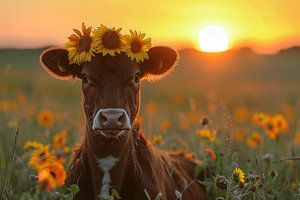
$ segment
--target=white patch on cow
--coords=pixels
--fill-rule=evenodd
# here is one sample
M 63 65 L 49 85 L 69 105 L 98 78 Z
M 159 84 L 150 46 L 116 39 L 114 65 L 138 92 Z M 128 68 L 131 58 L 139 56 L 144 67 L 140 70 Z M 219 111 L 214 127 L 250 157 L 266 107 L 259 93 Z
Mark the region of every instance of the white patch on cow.
M 97 159 L 100 168 L 103 172 L 102 186 L 101 189 L 100 197 L 104 198 L 108 198 L 109 196 L 109 188 L 111 180 L 109 171 L 115 166 L 119 159 L 112 156 L 108 156 L 108 157 L 101 159 Z

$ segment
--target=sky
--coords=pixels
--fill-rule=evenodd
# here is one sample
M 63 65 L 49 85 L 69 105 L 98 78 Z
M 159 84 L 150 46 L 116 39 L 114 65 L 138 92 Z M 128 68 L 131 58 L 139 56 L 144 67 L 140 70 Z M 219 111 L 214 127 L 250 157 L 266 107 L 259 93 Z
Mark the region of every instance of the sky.
M 178 49 L 191 47 L 199 49 L 198 38 L 200 30 L 207 25 L 218 25 L 222 27 L 228 32 L 230 48 L 249 46 L 258 52 L 271 53 L 295 45 L 300 45 L 300 0 L 294 0 L 173 0 L 156 1 L 144 0 L 53 0 L 49 1 L 39 0 L 0 0 L 0 21 L 2 27 L 0 33 L 0 47 L 34 48 L 49 45 L 62 45 L 75 27 L 79 29 L 82 22 L 93 27 L 97 27 L 101 24 L 114 27 L 122 27 L 125 34 L 131 29 L 144 32 L 147 36 L 151 37 L 154 45 L 164 45 L 173 46 Z

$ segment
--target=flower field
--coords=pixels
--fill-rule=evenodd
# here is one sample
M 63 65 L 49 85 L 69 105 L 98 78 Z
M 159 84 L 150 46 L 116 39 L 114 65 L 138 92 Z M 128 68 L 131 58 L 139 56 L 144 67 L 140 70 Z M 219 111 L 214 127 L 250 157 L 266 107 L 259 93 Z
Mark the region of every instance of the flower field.
M 261 90 L 261 83 L 253 83 L 251 92 L 242 92 L 240 87 L 233 88 L 227 92 L 221 88 L 195 88 L 184 84 L 184 80 L 167 79 L 156 83 L 143 83 L 142 94 L 142 103 L 140 117 L 144 131 L 153 144 L 162 149 L 181 150 L 189 152 L 200 161 L 195 171 L 195 175 L 199 174 L 203 169 L 209 169 L 209 173 L 203 182 L 211 199 L 300 199 L 300 94 L 293 90 L 283 91 L 276 91 L 276 87 L 269 91 Z M 40 199 L 71 199 L 78 192 L 78 188 L 75 184 L 67 188 L 63 186 L 66 176 L 66 171 L 73 149 L 79 146 L 85 131 L 85 120 L 81 106 L 80 81 L 64 81 L 56 80 L 47 75 L 41 68 L 37 66 L 25 68 L 8 66 L 0 66 L 0 171 L 1 199 L 19 199 L 23 200 Z M 120 199 L 116 190 L 112 195 L 112 199 Z

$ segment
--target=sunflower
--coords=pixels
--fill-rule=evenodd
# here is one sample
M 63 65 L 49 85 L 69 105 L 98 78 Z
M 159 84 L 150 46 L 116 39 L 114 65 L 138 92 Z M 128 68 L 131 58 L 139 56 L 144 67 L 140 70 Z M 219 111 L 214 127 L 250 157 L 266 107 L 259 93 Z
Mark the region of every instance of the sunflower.
M 159 135 L 154 133 L 152 137 L 152 141 L 151 139 L 152 144 L 157 145 L 161 143 L 164 139 L 163 135 Z
M 244 183 L 245 181 L 245 174 L 242 169 L 238 168 L 235 168 L 232 174 L 233 176 L 233 180 L 237 183 Z
M 36 141 L 27 141 L 24 146 L 23 148 L 26 149 L 41 149 L 44 145 Z
M 101 26 L 94 30 L 93 33 L 95 40 L 95 45 L 96 53 L 102 53 L 103 55 L 104 56 L 108 54 L 111 56 L 115 56 L 117 52 L 118 53 L 120 53 L 125 50 L 124 49 L 126 45 L 126 42 L 123 35 L 120 33 L 122 29 L 120 28 L 117 29 L 113 27 L 114 28 L 109 28 L 101 24 Z
M 125 38 L 127 42 L 126 51 L 127 55 L 132 59 L 130 60 L 136 60 L 138 63 L 144 61 L 144 59 L 149 59 L 147 52 L 151 46 L 151 38 L 149 38 L 143 39 L 145 38 L 145 34 L 139 33 L 136 31 L 134 31 L 130 30 L 130 35 L 126 35 Z
M 274 140 L 276 139 L 279 133 L 279 129 L 271 118 L 267 120 L 266 120 L 264 124 L 264 128 L 265 132 L 269 138 L 273 139 Z
M 207 139 L 207 140 L 212 142 L 213 141 L 215 140 L 216 136 L 216 132 L 212 130 L 208 129 L 198 129 L 196 132 L 196 133 L 200 138 Z
M 40 112 L 39 113 L 37 117 L 37 120 L 40 125 L 45 128 L 51 127 L 53 123 L 53 112 L 52 112 L 48 110 L 43 110 Z
M 64 146 L 66 142 L 67 131 L 66 130 L 62 130 L 61 132 L 53 136 L 53 140 L 54 146 L 55 148 L 59 148 Z
M 38 173 L 38 177 L 39 189 L 44 190 L 50 190 L 54 189 L 57 185 L 56 181 L 55 180 L 55 179 L 51 173 L 49 169 L 46 168 L 42 170 Z
M 264 113 L 260 112 L 261 113 L 255 113 L 252 117 L 252 121 L 254 125 L 258 126 L 262 126 L 265 122 L 265 121 L 269 119 L 270 117 Z
M 40 169 L 44 167 L 48 164 L 54 160 L 54 159 L 53 155 L 49 152 L 49 145 L 45 146 L 43 146 L 40 148 L 35 150 L 32 154 L 29 160 L 29 165 L 35 167 L 36 169 Z
M 273 124 L 277 127 L 279 131 L 284 132 L 288 130 L 288 125 L 286 120 L 284 116 L 279 114 L 275 115 L 272 119 Z
M 252 148 L 256 148 L 261 142 L 261 135 L 257 132 L 254 131 L 251 135 L 247 140 L 247 142 L 246 140 L 248 146 Z
M 57 184 L 59 186 L 63 185 L 65 182 L 66 177 L 66 173 L 63 166 L 59 163 L 55 162 L 52 162 L 52 163 L 48 165 L 43 169 L 41 170 L 49 170 L 50 174 L 54 177 Z
M 91 27 L 87 28 L 86 27 L 84 23 L 82 23 L 82 34 L 78 29 L 74 29 L 72 30 L 76 33 L 74 34 L 73 34 L 68 37 L 69 41 L 65 44 L 65 46 L 68 50 L 69 63 L 72 64 L 77 63 L 75 64 L 80 64 L 84 62 L 90 62 L 92 57 L 92 56 L 96 56 L 94 54 L 95 46 L 94 39 L 91 35 L 92 28 Z

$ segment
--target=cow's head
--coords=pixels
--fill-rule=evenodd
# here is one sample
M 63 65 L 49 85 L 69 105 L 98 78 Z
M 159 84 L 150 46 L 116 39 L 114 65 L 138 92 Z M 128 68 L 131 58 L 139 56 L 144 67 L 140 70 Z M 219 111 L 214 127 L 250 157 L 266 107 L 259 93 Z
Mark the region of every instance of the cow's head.
M 108 138 L 115 137 L 119 135 L 127 133 L 131 128 L 134 121 L 139 112 L 140 102 L 140 89 L 142 80 L 153 80 L 158 79 L 166 75 L 176 63 L 178 56 L 176 51 L 167 47 L 153 47 L 148 50 L 149 58 L 140 63 L 130 59 L 125 53 L 121 53 L 114 56 L 97 54 L 93 57 L 90 62 L 85 62 L 81 64 L 69 64 L 68 53 L 67 49 L 57 48 L 51 48 L 43 52 L 40 59 L 42 65 L 50 74 L 59 79 L 68 80 L 76 78 L 81 80 L 84 109 L 89 129 L 92 134 L 98 134 Z

